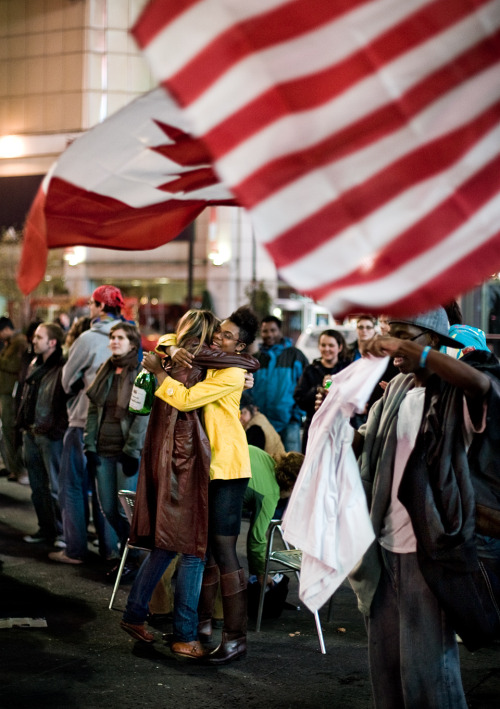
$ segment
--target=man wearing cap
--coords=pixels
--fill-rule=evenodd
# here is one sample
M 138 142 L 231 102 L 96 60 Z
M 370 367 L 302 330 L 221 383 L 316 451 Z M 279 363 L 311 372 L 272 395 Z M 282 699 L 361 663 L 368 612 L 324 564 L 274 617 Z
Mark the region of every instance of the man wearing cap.
M 377 709 L 418 708 L 422 707 L 466 709 L 467 705 L 463 691 L 455 632 L 459 632 L 468 648 L 480 647 L 494 622 L 482 617 L 489 602 L 476 603 L 485 585 L 480 578 L 476 542 L 476 501 L 467 454 L 471 441 L 485 429 L 486 411 L 500 388 L 494 377 L 438 351 L 441 345 L 462 346 L 449 338 L 446 312 L 441 308 L 418 316 L 390 320 L 390 335 L 374 338 L 368 349 L 374 356 L 391 356 L 400 374 L 390 381 L 382 398 L 373 405 L 367 421 L 355 435 L 354 448 L 361 452 L 360 466 L 376 540 L 349 577 L 366 618 L 372 691 Z
M 121 318 L 121 309 L 124 303 L 120 290 L 112 285 L 102 285 L 94 290 L 88 304 L 92 321 L 91 328 L 80 335 L 70 348 L 67 362 L 63 368 L 62 383 L 65 391 L 72 396 L 68 403 L 69 426 L 65 435 L 61 463 L 59 500 L 62 512 L 63 534 L 67 549 L 49 554 L 51 560 L 69 564 L 81 564 L 87 555 L 88 493 L 89 487 L 95 491 L 91 470 L 87 471 L 87 465 L 83 447 L 83 436 L 89 405 L 87 390 L 94 380 L 99 366 L 110 357 L 109 335 L 112 325 Z M 93 516 L 99 542 L 99 553 L 106 558 L 112 557 L 115 552 L 116 538 L 101 512 L 94 493 L 93 498 Z

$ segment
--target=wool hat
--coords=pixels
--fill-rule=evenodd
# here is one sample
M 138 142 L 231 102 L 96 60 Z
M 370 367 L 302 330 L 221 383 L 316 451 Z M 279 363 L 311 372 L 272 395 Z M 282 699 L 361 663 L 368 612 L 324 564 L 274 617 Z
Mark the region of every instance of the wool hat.
M 124 306 L 124 302 L 120 289 L 112 285 L 102 285 L 93 290 L 92 297 L 94 301 L 98 302 L 110 307 L 117 307 L 121 308 Z
M 449 335 L 449 324 L 446 312 L 443 307 L 438 308 L 412 317 L 404 318 L 389 318 L 389 324 L 396 323 L 402 323 L 418 327 L 431 332 L 439 336 L 441 345 L 462 349 L 465 346 L 457 339 L 452 339 Z

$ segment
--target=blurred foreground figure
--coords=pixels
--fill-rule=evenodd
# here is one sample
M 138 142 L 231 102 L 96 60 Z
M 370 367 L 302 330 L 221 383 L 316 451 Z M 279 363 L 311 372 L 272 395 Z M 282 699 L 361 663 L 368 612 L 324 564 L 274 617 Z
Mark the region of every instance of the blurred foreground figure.
M 370 671 L 375 706 L 380 709 L 415 709 L 422 707 L 465 709 L 467 705 L 463 692 L 455 632 L 471 650 L 491 641 L 500 631 L 500 621 L 494 596 L 498 598 L 499 542 L 487 537 L 499 516 L 498 498 L 488 486 L 481 463 L 485 450 L 491 451 L 491 420 L 496 421 L 500 393 L 498 360 L 487 352 L 474 352 L 471 366 L 439 352 L 440 346 L 462 344 L 449 338 L 446 314 L 442 308 L 418 316 L 390 322 L 390 335 L 374 338 L 368 352 L 377 356 L 391 355 L 401 373 L 389 383 L 382 398 L 372 407 L 366 424 L 356 434 L 354 444 L 361 449 L 361 471 L 376 539 L 350 577 L 361 610 L 367 617 Z M 482 509 L 484 515 L 476 524 L 476 511 Z

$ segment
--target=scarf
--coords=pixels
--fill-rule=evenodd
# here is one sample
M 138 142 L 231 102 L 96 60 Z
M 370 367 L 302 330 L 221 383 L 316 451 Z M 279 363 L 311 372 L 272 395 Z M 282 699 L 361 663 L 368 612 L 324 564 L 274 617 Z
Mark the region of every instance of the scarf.
M 97 373 L 94 381 L 87 391 L 87 395 L 92 403 L 98 407 L 104 407 L 109 391 L 109 383 L 111 379 L 116 373 L 116 368 L 123 368 L 118 379 L 118 393 L 116 407 L 114 414 L 115 418 L 122 419 L 127 415 L 130 398 L 138 367 L 138 350 L 134 348 L 125 355 L 119 356 L 114 355 L 104 362 L 99 369 Z

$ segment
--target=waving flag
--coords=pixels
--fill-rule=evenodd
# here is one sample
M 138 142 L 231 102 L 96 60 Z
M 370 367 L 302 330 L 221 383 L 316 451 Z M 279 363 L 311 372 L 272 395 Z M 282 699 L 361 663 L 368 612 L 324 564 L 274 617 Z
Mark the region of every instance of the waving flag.
M 334 314 L 365 310 L 398 314 L 422 311 L 448 300 L 485 279 L 500 266 L 500 0 L 194 0 L 152 0 L 132 30 L 157 78 L 181 106 L 190 132 L 207 146 L 217 174 L 252 216 L 257 235 L 272 256 L 283 278 L 296 288 L 329 306 Z
M 139 98 L 75 141 L 63 154 L 43 181 L 30 211 L 24 233 L 23 251 L 17 280 L 22 292 L 29 293 L 36 287 L 45 273 L 47 249 L 78 244 L 127 250 L 154 248 L 173 239 L 209 204 L 234 204 L 231 193 L 219 183 L 212 169 L 205 147 L 185 132 L 186 120 L 182 113 L 161 88 Z

